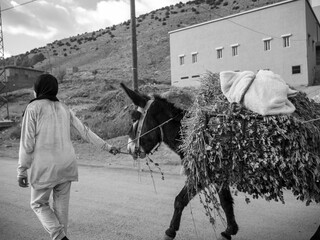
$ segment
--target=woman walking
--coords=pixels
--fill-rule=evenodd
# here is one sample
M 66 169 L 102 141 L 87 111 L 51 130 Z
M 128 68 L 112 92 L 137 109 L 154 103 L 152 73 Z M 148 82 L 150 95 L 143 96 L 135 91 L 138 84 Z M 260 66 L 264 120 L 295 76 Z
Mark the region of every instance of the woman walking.
M 71 129 L 75 129 L 83 139 L 94 144 L 98 149 L 106 150 L 115 155 L 118 151 L 116 148 L 108 144 L 83 124 L 69 109 L 66 105 L 60 102 L 56 96 L 58 92 L 58 83 L 56 78 L 49 74 L 41 74 L 34 83 L 35 98 L 28 104 L 23 115 L 19 153 L 18 174 L 18 182 L 20 187 L 28 187 L 30 180 L 31 186 L 31 207 L 36 214 L 45 229 L 50 235 L 51 239 L 58 240 L 67 240 L 68 213 L 71 182 L 78 180 L 78 171 L 75 152 L 71 139 Z M 52 192 L 53 205 L 51 209 L 49 203 L 49 199 Z M 28 182 L 28 168 L 30 173 Z

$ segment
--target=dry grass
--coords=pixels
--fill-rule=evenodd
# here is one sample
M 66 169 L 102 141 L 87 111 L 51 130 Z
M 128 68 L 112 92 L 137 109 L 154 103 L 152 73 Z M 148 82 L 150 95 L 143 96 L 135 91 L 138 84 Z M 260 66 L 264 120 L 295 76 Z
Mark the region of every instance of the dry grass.
M 255 8 L 272 3 L 278 2 L 284 0 L 234 1 L 235 0 L 211 1 L 200 0 L 196 1 L 191 1 L 186 4 L 178 4 L 159 9 L 144 15 L 137 17 L 138 70 L 140 79 L 155 80 L 170 83 L 170 63 L 169 36 L 168 32 L 176 29 L 229 15 Z M 131 51 L 131 34 L 130 27 L 127 23 L 117 24 L 114 28 L 109 27 L 99 30 L 74 36 L 51 43 L 49 47 L 37 50 L 47 56 L 47 49 L 51 57 L 50 62 L 46 60 L 36 66 L 37 68 L 50 70 L 50 67 L 64 71 L 68 67 L 77 66 L 82 71 L 91 71 L 98 70 L 104 72 L 104 77 L 106 80 L 113 79 L 130 81 L 131 77 L 132 56 Z M 81 39 L 87 39 L 81 41 L 82 43 L 77 42 Z M 94 36 L 95 40 L 88 40 Z M 66 52 L 68 52 L 67 56 L 62 55 Z

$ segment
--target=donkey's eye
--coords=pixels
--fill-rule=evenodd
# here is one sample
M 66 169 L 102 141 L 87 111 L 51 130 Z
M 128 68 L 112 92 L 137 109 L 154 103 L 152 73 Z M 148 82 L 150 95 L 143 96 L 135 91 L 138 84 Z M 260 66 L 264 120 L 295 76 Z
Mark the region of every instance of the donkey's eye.
M 140 119 L 141 115 L 141 113 L 137 111 L 132 111 L 131 113 L 131 117 L 134 122 Z

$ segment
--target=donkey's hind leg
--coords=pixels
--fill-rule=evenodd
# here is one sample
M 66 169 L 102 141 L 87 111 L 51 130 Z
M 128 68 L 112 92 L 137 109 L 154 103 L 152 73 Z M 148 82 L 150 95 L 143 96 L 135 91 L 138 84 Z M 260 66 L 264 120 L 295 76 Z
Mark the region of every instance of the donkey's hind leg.
M 196 191 L 192 192 L 190 192 L 188 188 L 185 185 L 177 196 L 176 196 L 174 204 L 174 212 L 170 225 L 170 227 L 166 230 L 164 240 L 171 240 L 175 238 L 177 230 L 178 231 L 179 230 L 181 218 L 183 210 L 194 196 L 196 195 Z
M 227 221 L 227 227 L 225 231 L 220 234 L 227 239 L 231 239 L 231 235 L 236 235 L 236 234 L 238 231 L 238 226 L 235 219 L 234 212 L 233 204 L 234 202 L 229 188 L 227 186 L 226 188 L 222 188 L 220 192 L 218 193 L 220 200 L 221 205 L 225 213 Z
M 310 240 L 319 240 L 320 238 L 320 225 L 317 230 L 313 236 L 312 236 Z

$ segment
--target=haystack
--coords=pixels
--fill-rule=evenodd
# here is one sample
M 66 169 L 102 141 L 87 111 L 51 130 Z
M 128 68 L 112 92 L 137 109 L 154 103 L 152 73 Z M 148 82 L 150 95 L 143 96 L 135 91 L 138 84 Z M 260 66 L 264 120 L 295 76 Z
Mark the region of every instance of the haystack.
M 189 114 L 183 119 L 183 129 L 184 139 L 181 150 L 186 156 L 183 163 L 188 176 L 187 182 L 191 188 L 205 187 L 205 206 L 209 203 L 216 204 L 215 193 L 220 189 L 209 187 L 215 182 L 216 186 L 229 185 L 237 191 L 241 191 L 254 198 L 262 197 L 268 200 L 282 201 L 284 204 L 283 191 L 289 188 L 298 199 L 304 201 L 308 204 L 313 201 L 320 202 L 320 104 L 309 99 L 305 93 L 300 92 L 289 100 L 295 105 L 296 109 L 292 115 L 280 115 L 262 116 L 247 109 L 240 104 L 230 104 L 221 91 L 219 75 L 208 73 L 202 80 L 202 85 Z

